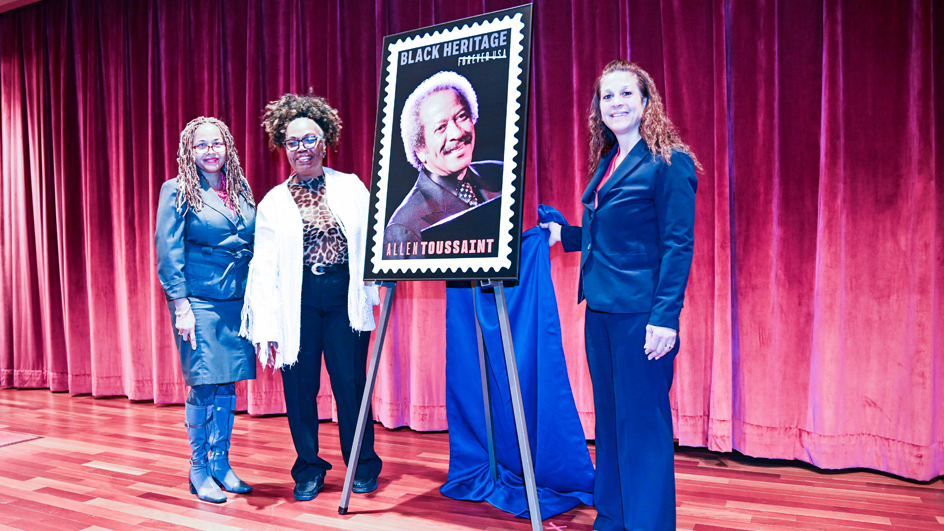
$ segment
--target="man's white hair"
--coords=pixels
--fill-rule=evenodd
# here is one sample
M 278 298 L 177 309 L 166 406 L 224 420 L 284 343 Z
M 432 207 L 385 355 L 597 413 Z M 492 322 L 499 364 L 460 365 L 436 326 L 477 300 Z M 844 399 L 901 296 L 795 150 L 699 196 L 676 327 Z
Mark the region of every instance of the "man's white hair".
M 419 84 L 407 99 L 402 112 L 400 121 L 401 135 L 408 160 L 418 171 L 423 165 L 416 153 L 417 149 L 425 146 L 424 130 L 419 118 L 419 109 L 422 103 L 430 94 L 447 89 L 454 90 L 468 110 L 473 124 L 477 123 L 478 115 L 477 96 L 469 81 L 461 75 L 452 71 L 440 71 Z

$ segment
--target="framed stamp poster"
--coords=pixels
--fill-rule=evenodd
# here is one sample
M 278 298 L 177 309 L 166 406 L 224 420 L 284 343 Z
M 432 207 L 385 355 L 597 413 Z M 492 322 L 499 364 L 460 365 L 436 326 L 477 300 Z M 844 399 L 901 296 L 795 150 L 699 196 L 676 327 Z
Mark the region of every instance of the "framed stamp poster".
M 519 262 L 531 44 L 531 4 L 385 37 L 376 126 L 366 253 L 365 280 L 388 280 L 517 279 Z

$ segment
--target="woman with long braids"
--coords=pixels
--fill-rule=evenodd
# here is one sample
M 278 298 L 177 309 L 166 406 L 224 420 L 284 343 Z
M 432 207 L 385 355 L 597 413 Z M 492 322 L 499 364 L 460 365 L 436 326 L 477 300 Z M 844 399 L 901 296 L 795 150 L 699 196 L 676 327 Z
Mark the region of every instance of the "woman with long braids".
M 589 183 L 581 199 L 584 208 L 582 226 L 564 226 L 553 222 L 541 224 L 550 231 L 549 244 L 562 241 L 565 251 L 581 251 L 581 274 L 577 302 L 586 299 L 585 342 L 594 395 L 596 466 L 594 501 L 598 514 L 592 528 L 599 530 L 663 530 L 676 529 L 673 432 L 669 396 L 678 341 L 679 318 L 693 254 L 697 160 L 666 115 L 659 92 L 649 74 L 635 64 L 619 59 L 608 64 L 597 79 L 589 115 L 591 138 Z
M 329 148 L 337 150 L 342 123 L 337 111 L 321 97 L 286 94 L 266 106 L 263 122 L 272 149 L 282 148 L 292 171 L 284 182 L 270 190 L 259 204 L 256 255 L 251 264 L 241 332 L 254 344 L 263 366 L 272 365 L 281 371 L 289 426 L 297 455 L 291 473 L 295 483 L 294 498 L 301 501 L 313 500 L 324 485 L 326 473 L 333 466 L 320 456 L 318 402 L 322 354 L 336 402 L 342 456 L 348 464 L 365 383 L 369 332 L 374 329 L 373 305 L 379 304 L 378 288 L 363 282 L 369 192 L 357 175 L 339 172 L 323 164 Z M 375 490 L 383 462 L 373 449 L 373 424 L 368 421 L 352 490 L 358 494 Z
M 253 246 L 255 226 L 255 202 L 249 185 L 243 173 L 231 133 L 223 122 L 214 118 L 200 117 L 189 122 L 181 133 L 177 156 L 178 175 L 162 184 L 158 208 L 155 235 L 158 276 L 168 301 L 171 318 L 177 332 L 176 341 L 185 382 L 191 389 L 185 405 L 187 427 L 192 454 L 189 476 L 191 492 L 203 500 L 218 503 L 227 499 L 220 487 L 232 493 L 245 493 L 253 489 L 233 472 L 228 458 L 236 398 L 235 381 L 256 378 L 256 364 L 251 344 L 238 336 L 240 316 Z

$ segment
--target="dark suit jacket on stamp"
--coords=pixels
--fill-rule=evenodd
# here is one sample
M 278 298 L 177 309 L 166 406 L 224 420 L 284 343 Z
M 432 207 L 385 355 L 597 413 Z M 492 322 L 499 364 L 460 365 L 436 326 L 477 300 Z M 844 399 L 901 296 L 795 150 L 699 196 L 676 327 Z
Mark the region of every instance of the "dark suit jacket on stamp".
M 390 219 L 384 232 L 384 249 L 389 244 L 396 244 L 422 241 L 422 230 L 452 216 L 468 209 L 470 205 L 459 199 L 454 191 L 436 182 L 425 169 L 420 171 L 415 184 Z M 495 161 L 472 162 L 466 175 L 466 180 L 476 188 L 480 196 L 479 200 L 483 202 L 501 196 L 502 174 L 503 163 Z M 423 258 L 418 253 L 408 256 L 397 256 L 397 258 Z

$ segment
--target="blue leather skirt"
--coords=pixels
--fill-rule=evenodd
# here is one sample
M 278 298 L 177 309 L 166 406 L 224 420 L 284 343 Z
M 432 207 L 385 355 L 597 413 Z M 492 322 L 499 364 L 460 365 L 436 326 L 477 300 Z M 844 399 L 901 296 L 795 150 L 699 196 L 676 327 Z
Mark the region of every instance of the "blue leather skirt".
M 202 299 L 191 296 L 189 298 L 196 322 L 195 331 L 197 347 L 192 349 L 189 341 L 184 342 L 173 325 L 176 320 L 173 302 L 168 302 L 168 306 L 184 379 L 188 386 L 211 384 L 221 384 L 256 378 L 256 362 L 253 347 L 248 341 L 238 335 L 240 324 L 240 315 L 244 299 L 214 300 Z

